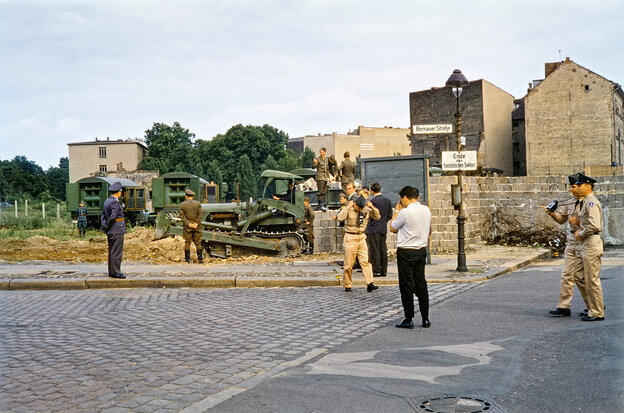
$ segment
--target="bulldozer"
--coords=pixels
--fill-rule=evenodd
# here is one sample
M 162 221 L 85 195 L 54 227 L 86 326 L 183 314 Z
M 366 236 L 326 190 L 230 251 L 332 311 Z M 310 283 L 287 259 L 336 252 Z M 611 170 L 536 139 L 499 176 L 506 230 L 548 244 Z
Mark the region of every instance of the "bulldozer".
M 251 255 L 262 255 L 280 257 L 295 257 L 301 255 L 303 247 L 304 193 L 295 191 L 295 183 L 302 180 L 300 176 L 285 172 L 273 170 L 266 170 L 260 175 L 265 181 L 262 196 L 256 200 L 250 199 L 249 202 L 215 203 L 202 204 L 202 247 L 210 256 L 224 258 Z M 157 215 L 154 240 L 177 235 L 182 236 L 183 225 L 177 211 L 163 211 Z

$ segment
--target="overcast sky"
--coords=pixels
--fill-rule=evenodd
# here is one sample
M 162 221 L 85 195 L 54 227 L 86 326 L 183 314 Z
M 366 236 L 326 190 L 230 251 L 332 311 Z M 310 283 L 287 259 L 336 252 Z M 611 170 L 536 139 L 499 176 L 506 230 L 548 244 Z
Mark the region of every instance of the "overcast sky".
M 470 1 L 450 0 L 273 0 L 151 0 L 61 1 L 0 0 L 0 161 L 23 155 L 47 170 L 68 153 L 66 144 L 100 138 L 142 138 L 155 121 L 170 124 L 177 121 L 200 139 L 209 139 L 236 124 L 271 125 L 293 137 L 330 132 L 346 133 L 359 125 L 409 127 L 408 93 L 443 85 L 453 70 L 459 67 L 470 81 L 483 78 L 518 98 L 523 97 L 530 81 L 543 78 L 545 63 L 567 58 L 615 82 L 624 83 L 624 0 L 474 0 Z

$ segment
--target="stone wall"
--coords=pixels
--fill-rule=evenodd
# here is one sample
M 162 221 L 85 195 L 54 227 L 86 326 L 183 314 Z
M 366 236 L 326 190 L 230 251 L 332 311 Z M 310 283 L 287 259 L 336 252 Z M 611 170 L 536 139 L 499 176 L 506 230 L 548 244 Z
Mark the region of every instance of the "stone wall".
M 502 243 L 511 236 L 520 237 L 544 244 L 551 240 L 553 246 L 565 239 L 565 228 L 555 223 L 544 211 L 541 207 L 557 199 L 561 205 L 571 199 L 566 176 L 531 177 L 463 177 L 463 188 L 465 200 L 466 221 L 465 226 L 466 245 L 481 243 L 485 240 Z M 456 176 L 430 177 L 429 195 L 432 220 L 431 249 L 436 250 L 457 249 L 457 212 L 451 205 L 451 185 L 457 182 Z M 608 245 L 624 245 L 624 191 L 624 175 L 597 177 L 598 182 L 595 186 L 595 192 L 603 208 L 604 229 L 602 233 L 603 241 Z M 315 212 L 315 252 L 342 252 L 342 230 L 332 218 L 337 213 L 333 211 L 323 212 Z M 388 249 L 396 249 L 396 235 L 388 233 Z

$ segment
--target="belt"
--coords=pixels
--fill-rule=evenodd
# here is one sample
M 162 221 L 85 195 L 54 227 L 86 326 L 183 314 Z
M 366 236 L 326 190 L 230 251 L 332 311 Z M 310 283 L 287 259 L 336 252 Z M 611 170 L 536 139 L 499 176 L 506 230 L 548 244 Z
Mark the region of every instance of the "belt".
M 115 221 L 118 222 L 123 222 L 124 220 L 124 218 L 116 218 Z
M 364 233 L 362 232 L 353 232 L 345 231 L 345 233 L 355 235 L 361 235 Z

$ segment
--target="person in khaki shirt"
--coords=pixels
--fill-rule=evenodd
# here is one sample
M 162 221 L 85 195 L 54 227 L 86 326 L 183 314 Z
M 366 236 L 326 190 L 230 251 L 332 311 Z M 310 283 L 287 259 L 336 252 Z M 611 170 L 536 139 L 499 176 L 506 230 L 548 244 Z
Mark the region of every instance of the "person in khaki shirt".
M 354 183 L 356 171 L 356 163 L 350 159 L 350 152 L 346 151 L 344 154 L 344 159 L 341 163 L 336 172 L 342 177 L 340 179 L 343 191 L 343 192 L 347 193 L 347 185 L 350 183 Z
M 588 314 L 581 313 L 581 320 L 586 321 L 599 321 L 604 320 L 604 304 L 600 278 L 601 260 L 603 253 L 603 244 L 600 235 L 602 228 L 602 211 L 600 203 L 593 193 L 593 187 L 596 180 L 580 173 L 577 183 L 579 196 L 584 199 L 576 206 L 575 213 L 578 217 L 569 221 L 580 228 L 574 233 L 579 246 L 576 254 L 582 261 L 584 271 L 582 275 L 577 274 L 577 285 L 584 287 L 587 298 Z
M 361 196 L 353 200 L 349 201 L 346 207 L 341 210 L 338 216 L 338 220 L 345 222 L 343 243 L 344 255 L 343 274 L 345 291 L 350 293 L 352 284 L 352 268 L 356 258 L 359 260 L 367 285 L 367 291 L 371 292 L 379 288 L 373 282 L 372 267 L 368 260 L 368 249 L 364 232 L 367 226 L 369 219 L 379 219 L 380 215 L 379 211 L 370 201 L 366 202 L 365 198 Z
M 190 247 L 192 241 L 195 244 L 199 263 L 203 263 L 202 244 L 201 246 L 202 236 L 202 229 L 201 225 L 202 213 L 202 207 L 200 202 L 193 199 L 195 194 L 190 188 L 185 191 L 185 200 L 180 204 L 179 215 L 183 223 L 183 238 L 185 242 L 184 249 L 186 263 L 191 263 L 190 252 Z
M 580 228 L 576 225 L 569 223 L 569 231 L 567 231 L 566 245 L 564 252 L 564 262 L 561 277 L 561 282 L 560 293 L 557 308 L 548 313 L 553 317 L 568 317 L 572 314 L 570 308 L 573 294 L 576 277 L 576 273 L 583 278 L 583 267 L 582 260 L 576 258 L 576 254 L 577 250 L 580 246 L 577 241 L 574 232 Z M 578 180 L 578 174 L 568 176 L 571 194 L 575 197 L 564 204 L 561 212 L 550 212 L 547 207 L 543 207 L 547 214 L 556 222 L 562 225 L 576 217 L 575 212 L 576 205 L 580 202 L 578 195 L 578 185 L 575 184 Z M 577 287 L 587 307 L 587 300 L 584 286 L 577 285 Z

